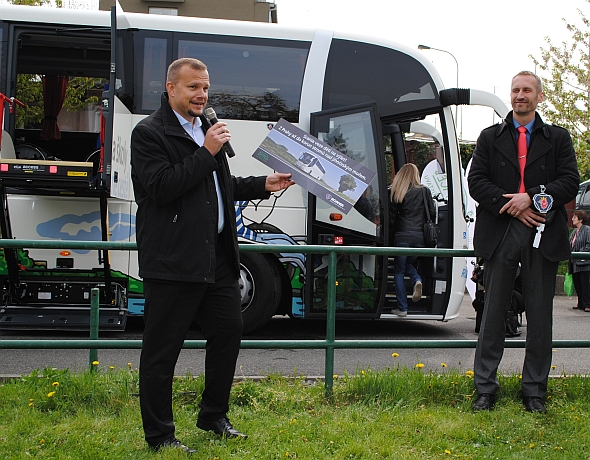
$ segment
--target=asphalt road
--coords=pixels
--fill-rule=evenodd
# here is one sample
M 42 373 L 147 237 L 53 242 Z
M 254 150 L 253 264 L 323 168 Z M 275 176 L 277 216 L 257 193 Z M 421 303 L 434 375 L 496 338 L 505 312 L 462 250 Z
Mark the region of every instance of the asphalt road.
M 370 339 L 453 340 L 475 339 L 475 312 L 471 306 L 471 300 L 467 294 L 462 302 L 460 317 L 445 323 L 434 321 L 417 321 L 396 319 L 372 321 L 338 321 L 336 325 L 336 338 L 356 340 Z M 444 362 L 451 369 L 467 370 L 472 369 L 474 349 L 336 349 L 334 371 L 339 375 L 369 368 L 378 370 L 399 365 L 413 368 L 418 363 L 424 363 L 424 370 L 442 371 Z M 241 350 L 235 376 L 262 376 L 274 373 L 285 375 L 324 376 L 325 352 L 321 350 L 291 350 L 270 349 L 266 350 Z M 0 349 L 0 375 L 20 375 L 48 367 L 78 371 L 88 367 L 88 350 L 10 350 Z M 564 296 L 556 296 L 554 304 L 554 340 L 590 340 L 590 314 L 571 309 L 577 299 Z M 300 321 L 282 317 L 276 317 L 260 331 L 243 338 L 265 340 L 311 339 L 319 340 L 325 338 L 325 321 Z M 553 355 L 553 376 L 564 372 L 571 374 L 590 374 L 589 349 L 577 349 L 555 348 Z M 101 367 L 127 368 L 129 362 L 134 369 L 138 367 L 140 350 L 99 350 L 98 354 Z M 198 374 L 202 372 L 204 364 L 204 350 L 182 350 L 176 369 L 177 375 Z M 87 334 L 68 332 L 15 332 L 1 331 L 0 339 L 87 339 Z M 525 349 L 507 347 L 499 371 L 506 373 L 520 373 Z M 124 333 L 101 333 L 100 339 L 140 339 L 142 330 L 141 320 L 131 322 Z M 203 339 L 197 330 L 191 330 L 187 339 Z M 526 338 L 526 316 L 523 322 L 521 340 Z M 391 357 L 394 352 L 399 353 L 398 357 Z

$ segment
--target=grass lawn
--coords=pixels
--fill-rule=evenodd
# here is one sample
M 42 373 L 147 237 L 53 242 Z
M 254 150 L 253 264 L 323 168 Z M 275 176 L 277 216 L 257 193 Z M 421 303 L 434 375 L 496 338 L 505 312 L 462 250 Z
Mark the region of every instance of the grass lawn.
M 549 459 L 590 459 L 590 378 L 564 375 L 550 380 L 547 414 L 532 414 L 525 411 L 520 400 L 520 379 L 518 375 L 500 377 L 501 388 L 494 412 L 474 413 L 470 409 L 474 391 L 472 375 L 443 367 L 441 373 L 426 373 L 418 366 L 412 369 L 398 368 L 377 372 L 366 369 L 350 375 L 336 376 L 332 399 L 325 399 L 323 382 L 299 377 L 288 378 L 272 375 L 259 382 L 248 380 L 237 382 L 233 390 L 229 417 L 236 427 L 250 436 L 247 440 L 226 440 L 194 428 L 204 378 L 188 376 L 176 379 L 174 385 L 174 406 L 177 438 L 198 451 L 192 458 L 207 459 Z M 75 375 L 67 370 L 45 369 L 0 385 L 0 459 L 27 459 L 33 457 L 52 459 L 168 459 L 188 458 L 185 454 L 169 449 L 155 453 L 150 451 L 143 439 L 138 398 L 137 370 L 109 368 Z

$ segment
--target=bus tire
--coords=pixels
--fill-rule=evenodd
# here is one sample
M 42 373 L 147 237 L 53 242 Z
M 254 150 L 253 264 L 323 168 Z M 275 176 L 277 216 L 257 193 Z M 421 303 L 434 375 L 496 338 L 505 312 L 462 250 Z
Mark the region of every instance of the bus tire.
M 281 279 L 278 264 L 268 259 L 275 256 L 256 253 L 240 253 L 240 276 L 239 280 L 241 299 L 242 314 L 244 326 L 243 333 L 247 334 L 263 326 L 270 320 L 277 310 L 281 296 Z

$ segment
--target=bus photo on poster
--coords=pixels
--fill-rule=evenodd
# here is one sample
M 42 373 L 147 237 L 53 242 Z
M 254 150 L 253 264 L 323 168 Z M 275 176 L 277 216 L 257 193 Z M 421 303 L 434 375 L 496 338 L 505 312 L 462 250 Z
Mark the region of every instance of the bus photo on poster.
M 290 172 L 296 183 L 320 199 L 346 214 L 349 212 L 373 179 L 376 173 L 351 158 L 353 152 L 341 152 L 281 118 L 254 153 L 253 157 L 275 170 L 283 172 Z

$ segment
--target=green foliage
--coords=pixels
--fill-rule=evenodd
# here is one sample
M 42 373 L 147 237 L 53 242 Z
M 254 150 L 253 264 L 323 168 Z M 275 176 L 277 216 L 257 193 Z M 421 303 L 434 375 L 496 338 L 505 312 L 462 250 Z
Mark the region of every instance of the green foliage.
M 43 111 L 43 94 L 41 78 L 39 75 L 18 74 L 17 79 L 17 89 L 16 98 L 23 103 L 26 107 L 17 107 L 16 112 L 16 127 L 37 125 L 42 122 L 44 116 Z
M 431 142 L 427 142 L 412 140 L 406 140 L 405 143 L 407 161 L 413 163 L 422 171 L 427 164 L 435 157 L 435 144 Z
M 545 101 L 539 106 L 539 110 L 546 120 L 566 128 L 571 133 L 577 156 L 580 175 L 582 180 L 590 179 L 590 50 L 589 46 L 590 36 L 590 21 L 581 10 L 578 10 L 582 24 L 581 27 L 564 19 L 566 27 L 571 34 L 571 42 L 564 42 L 559 45 L 553 43 L 549 37 L 545 39 L 547 44 L 546 48 L 541 48 L 540 58 L 531 57 L 536 65 L 543 71 L 540 75 L 543 80 Z M 590 4 L 590 0 L 585 1 Z
M 471 143 L 459 143 L 461 162 L 463 169 L 465 169 L 470 160 L 474 150 L 475 146 L 475 144 Z
M 500 390 L 495 410 L 476 414 L 470 410 L 474 389 L 471 374 L 443 367 L 441 373 L 425 372 L 417 365 L 411 369 L 399 367 L 380 372 L 367 369 L 336 377 L 332 399 L 325 399 L 322 380 L 271 375 L 259 381 L 247 379 L 235 384 L 232 392 L 229 415 L 235 426 L 250 435 L 247 441 L 221 439 L 211 433 L 198 430 L 194 426 L 204 379 L 188 375 L 173 381 L 173 402 L 177 437 L 198 451 L 194 458 L 213 459 L 367 459 L 516 458 L 537 459 L 588 458 L 590 454 L 590 432 L 584 427 L 590 413 L 587 402 L 590 396 L 590 381 L 587 377 L 562 375 L 549 381 L 548 414 L 529 414 L 522 407 L 520 391 L 521 381 L 519 375 L 499 376 Z M 141 427 L 136 369 L 101 369 L 76 375 L 66 370 L 47 369 L 0 384 L 0 458 L 105 459 L 178 459 L 186 456 L 169 448 L 154 454 L 146 445 Z
M 18 107 L 16 111 L 16 127 L 40 127 L 39 125 L 43 120 L 44 116 L 43 109 L 43 99 L 42 76 L 33 74 L 19 74 L 17 77 L 17 89 L 16 98 L 25 104 L 25 107 Z M 101 87 L 105 83 L 99 79 L 84 77 L 70 77 L 63 106 L 63 110 L 78 111 L 82 110 L 88 106 L 100 102 L 97 96 L 89 95 L 89 90 Z
M 54 4 L 56 5 L 54 6 L 61 8 L 63 3 L 62 0 L 53 0 L 55 1 L 49 0 L 9 0 L 9 2 L 15 5 L 41 6 L 49 5 L 50 6 Z

